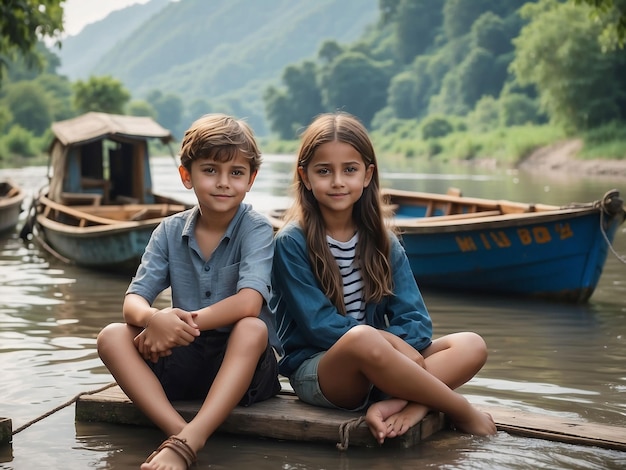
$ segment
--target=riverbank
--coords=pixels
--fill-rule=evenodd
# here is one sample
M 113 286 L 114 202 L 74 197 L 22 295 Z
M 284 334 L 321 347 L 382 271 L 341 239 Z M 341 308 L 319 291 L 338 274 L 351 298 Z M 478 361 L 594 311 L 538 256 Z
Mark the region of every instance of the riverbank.
M 528 157 L 516 165 L 516 168 L 529 173 L 551 173 L 574 174 L 589 176 L 609 176 L 613 177 L 622 176 L 626 177 L 626 159 L 622 160 L 608 160 L 600 159 L 584 160 L 576 157 L 582 148 L 583 144 L 582 140 L 578 139 L 571 139 L 538 149 L 530 154 Z

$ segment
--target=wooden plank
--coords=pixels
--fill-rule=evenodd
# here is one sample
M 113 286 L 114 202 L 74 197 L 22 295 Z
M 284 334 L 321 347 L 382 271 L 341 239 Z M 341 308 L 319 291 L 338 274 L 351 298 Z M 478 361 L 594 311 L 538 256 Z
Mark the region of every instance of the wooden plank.
M 68 215 L 77 219 L 78 220 L 85 219 L 90 222 L 93 222 L 97 224 L 108 225 L 121 222 L 120 221 L 99 217 L 83 210 L 78 210 L 72 207 L 57 203 L 43 196 L 40 199 L 40 203 L 45 206 Z
M 248 407 L 236 407 L 217 432 L 277 439 L 336 444 L 341 441 L 340 426 L 346 423 L 359 418 L 362 414 L 320 408 L 303 403 L 290 393 L 282 393 L 275 397 Z M 76 401 L 76 420 L 152 426 L 151 422 L 133 405 L 120 388 L 116 386 L 93 395 L 83 395 Z M 444 415 L 438 413 L 431 413 L 403 436 L 388 440 L 385 445 L 391 447 L 409 448 L 446 427 Z M 349 446 L 379 446 L 364 423 L 349 432 Z M 198 412 L 201 402 L 175 402 L 175 407 L 186 420 L 190 420 Z
M 305 404 L 288 392 L 282 392 L 279 396 L 246 408 L 237 407 L 218 430 L 220 432 L 278 439 L 314 442 L 335 443 L 340 441 L 339 427 L 346 422 L 359 418 L 360 414 L 320 408 Z M 603 425 L 493 406 L 477 405 L 478 409 L 491 413 L 499 430 L 510 434 L 578 445 L 589 445 L 609 449 L 626 451 L 626 428 Z M 151 422 L 133 405 L 118 386 L 90 395 L 81 395 L 76 404 L 76 420 L 152 426 Z M 439 413 L 431 413 L 420 423 L 403 436 L 386 441 L 385 446 L 408 448 L 419 444 L 422 440 L 447 427 L 445 417 Z M 349 444 L 355 446 L 377 446 L 366 425 L 362 424 L 349 433 Z M 187 421 L 192 418 L 200 407 L 200 402 L 180 402 L 175 404 L 176 408 Z
M 434 225 L 442 222 L 453 221 L 468 219 L 477 219 L 483 217 L 491 217 L 503 214 L 497 210 L 492 211 L 472 212 L 447 215 L 426 217 L 406 218 L 400 218 L 394 219 L 395 225 L 399 227 L 406 226 Z
M 511 434 L 579 445 L 588 445 L 617 450 L 626 451 L 626 428 L 620 427 L 603 425 L 558 417 L 520 411 L 506 408 L 487 406 L 476 406 L 482 410 L 492 414 L 499 430 L 505 431 Z
M 12 439 L 12 421 L 10 418 L 6 418 L 0 417 L 0 445 L 9 444 Z

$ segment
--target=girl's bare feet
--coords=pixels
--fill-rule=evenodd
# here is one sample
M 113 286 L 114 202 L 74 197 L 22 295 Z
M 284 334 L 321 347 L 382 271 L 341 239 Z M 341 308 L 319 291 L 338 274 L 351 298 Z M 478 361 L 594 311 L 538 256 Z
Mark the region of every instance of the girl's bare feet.
M 489 413 L 483 412 L 477 409 L 472 405 L 470 405 L 471 412 L 465 419 L 459 420 L 452 420 L 455 427 L 460 431 L 466 433 L 484 436 L 496 434 L 497 430 L 495 423 L 492 416 Z
M 416 424 L 427 414 L 428 410 L 425 406 L 400 399 L 394 398 L 374 403 L 370 406 L 366 414 L 366 422 L 371 432 L 379 444 L 382 444 L 386 438 L 392 438 L 406 433 L 410 428 Z
M 388 417 L 385 421 L 387 424 L 389 431 L 387 437 L 395 437 L 405 434 L 410 428 L 414 426 L 424 418 L 429 411 L 427 407 L 423 405 L 411 402 L 410 402 L 401 410 Z

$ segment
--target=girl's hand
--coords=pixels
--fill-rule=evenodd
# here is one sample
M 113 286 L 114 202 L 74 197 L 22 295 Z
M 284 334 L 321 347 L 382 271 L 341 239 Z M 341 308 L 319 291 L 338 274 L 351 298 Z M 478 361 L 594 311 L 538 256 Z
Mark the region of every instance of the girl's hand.
M 145 359 L 153 362 L 157 362 L 159 357 L 169 356 L 173 347 L 189 345 L 201 333 L 194 321 L 195 314 L 178 309 L 167 308 L 154 313 L 143 331 L 135 337 L 134 342 L 139 352 Z

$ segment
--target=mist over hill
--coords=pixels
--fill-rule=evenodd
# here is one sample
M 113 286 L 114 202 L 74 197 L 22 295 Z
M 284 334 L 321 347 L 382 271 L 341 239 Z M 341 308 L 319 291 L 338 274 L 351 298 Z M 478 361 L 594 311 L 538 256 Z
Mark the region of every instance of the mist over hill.
M 379 13 L 378 0 L 207 0 L 152 0 L 144 4 L 136 5 L 112 13 L 102 20 L 86 27 L 78 35 L 65 39 L 62 50 L 57 52 L 61 60 L 60 72 L 73 80 L 108 75 L 122 81 L 135 99 L 143 99 L 152 89 L 179 95 L 186 107 L 200 98 L 214 104 L 225 103 L 247 117 L 259 135 L 267 132 L 261 94 L 270 83 L 278 83 L 285 66 L 315 56 L 321 44 L 330 39 L 342 43 L 353 41 L 360 37 L 368 26 L 376 22 Z

